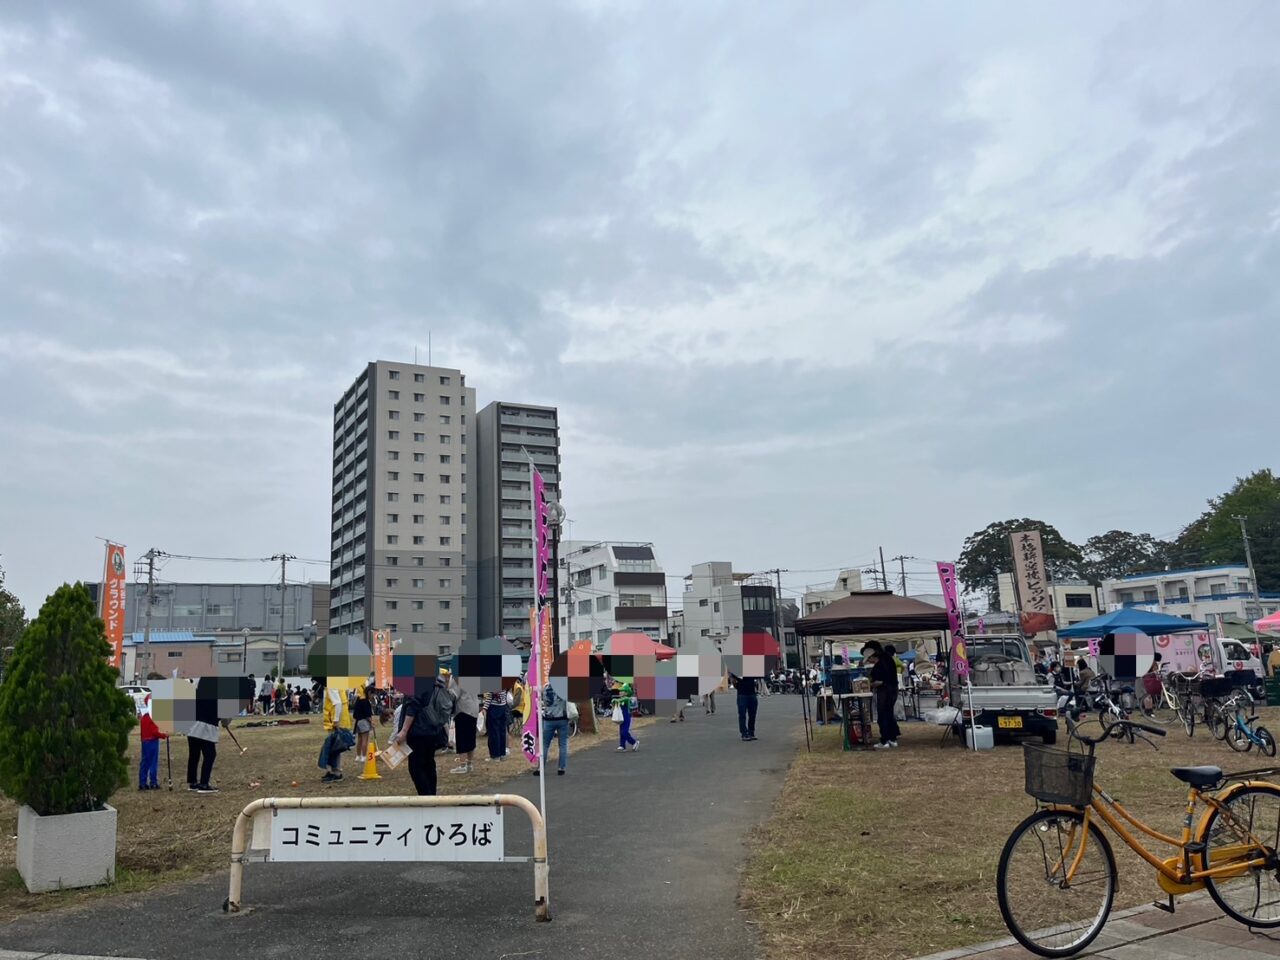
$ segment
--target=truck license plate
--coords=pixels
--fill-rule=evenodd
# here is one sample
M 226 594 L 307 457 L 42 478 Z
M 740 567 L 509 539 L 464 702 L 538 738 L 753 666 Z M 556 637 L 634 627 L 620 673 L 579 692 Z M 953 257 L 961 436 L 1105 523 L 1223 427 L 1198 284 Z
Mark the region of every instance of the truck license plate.
M 1021 729 L 1023 726 L 1023 718 L 1019 716 L 1000 716 L 997 720 L 999 729 Z

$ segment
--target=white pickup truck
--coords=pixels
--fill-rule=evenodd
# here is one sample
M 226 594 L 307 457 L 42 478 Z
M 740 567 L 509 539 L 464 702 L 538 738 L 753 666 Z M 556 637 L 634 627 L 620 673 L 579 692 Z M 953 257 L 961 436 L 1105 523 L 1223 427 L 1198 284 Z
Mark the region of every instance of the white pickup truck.
M 970 683 L 966 684 L 954 675 L 950 680 L 950 703 L 959 709 L 966 725 L 971 722 L 990 727 L 997 741 L 1033 736 L 1040 737 L 1045 744 L 1055 744 L 1058 732 L 1057 695 L 1049 684 L 1038 683 L 1025 640 L 1015 635 L 989 635 L 969 638 L 966 643 L 970 665 Z

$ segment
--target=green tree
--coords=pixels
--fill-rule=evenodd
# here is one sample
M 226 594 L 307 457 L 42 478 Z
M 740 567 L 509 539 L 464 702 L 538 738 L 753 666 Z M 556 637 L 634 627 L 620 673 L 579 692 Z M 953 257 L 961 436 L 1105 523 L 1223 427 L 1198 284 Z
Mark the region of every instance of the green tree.
M 1083 563 L 1080 548 L 1063 537 L 1053 526 L 1042 521 L 1024 518 L 996 522 L 966 538 L 957 563 L 957 576 L 963 582 L 966 592 L 985 594 L 991 609 L 999 609 L 998 574 L 1013 571 L 1010 534 L 1028 530 L 1038 530 L 1041 534 L 1046 569 L 1052 579 L 1063 579 L 1079 576 Z
M 1171 545 L 1148 534 L 1139 534 L 1118 530 L 1112 530 L 1106 533 L 1091 537 L 1082 545 L 1083 562 L 1082 572 L 1090 582 L 1099 585 L 1103 580 L 1115 578 L 1134 573 L 1163 569 L 1166 564 Z
M 18 640 L 0 689 L 0 789 L 14 801 L 28 805 L 42 816 L 98 810 L 116 788 L 126 783 L 128 734 L 136 719 L 132 701 L 117 687 L 118 671 L 107 662 L 110 651 L 103 624 L 84 585 L 71 586 L 65 584 L 47 599 L 37 616 Z
M 3 677 L 6 665 L 16 643 L 26 626 L 25 611 L 15 595 L 4 587 L 4 573 L 0 568 L 0 677 Z
M 1208 509 L 1182 531 L 1172 547 L 1172 561 L 1180 565 L 1244 563 L 1245 553 L 1238 516 L 1245 516 L 1260 590 L 1280 590 L 1280 479 L 1269 469 L 1262 469 L 1244 478 L 1238 478 L 1229 491 L 1208 501 Z

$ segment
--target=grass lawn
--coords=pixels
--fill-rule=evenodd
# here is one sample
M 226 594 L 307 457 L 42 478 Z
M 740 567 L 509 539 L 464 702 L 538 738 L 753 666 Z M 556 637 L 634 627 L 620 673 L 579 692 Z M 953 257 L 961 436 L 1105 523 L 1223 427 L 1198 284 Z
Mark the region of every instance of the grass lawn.
M 28 894 L 14 866 L 16 854 L 17 806 L 0 797 L 0 920 L 123 893 L 130 893 L 228 868 L 232 830 L 238 813 L 252 800 L 273 796 L 364 795 L 412 795 L 414 791 L 406 766 L 391 772 L 380 765 L 381 781 L 361 781 L 356 778 L 363 768 L 351 751 L 343 757 L 344 780 L 332 785 L 321 784 L 317 758 L 325 735 L 319 714 L 308 725 L 247 729 L 242 718 L 231 727 L 247 752 L 242 756 L 225 733 L 219 742 L 213 780 L 221 792 L 206 797 L 186 791 L 187 742 L 178 736 L 171 740 L 174 792 L 163 789 L 167 772 L 163 742 L 160 757 L 161 791 L 138 792 L 135 773 L 140 746 L 135 728 L 130 747 L 130 784 L 116 793 L 109 802 L 118 809 L 117 880 L 112 886 L 34 895 Z M 482 735 L 472 775 L 449 775 L 456 759 L 453 753 L 437 755 L 440 794 L 489 793 L 501 782 L 529 769 L 517 746 L 511 748 L 513 755 L 503 762 L 483 762 L 488 752 Z M 601 720 L 598 734 L 581 733 L 570 741 L 570 753 L 616 742 L 616 725 Z M 378 727 L 379 743 L 384 742 L 391 730 Z M 636 719 L 636 728 L 652 723 L 652 718 Z
M 1007 936 L 996 901 L 995 875 L 1001 849 L 1015 825 L 1034 809 L 1034 801 L 1024 793 L 1023 750 L 1007 746 L 976 754 L 954 746 L 938 749 L 939 729 L 921 724 L 905 724 L 900 750 L 842 753 L 839 729 L 818 727 L 812 753 L 801 750 L 792 764 L 772 819 L 757 831 L 743 882 L 742 903 L 753 913 L 771 958 L 804 956 L 907 958 Z M 1200 730 L 1192 741 L 1178 728 L 1171 728 L 1157 751 L 1144 744 L 1105 743 L 1098 750 L 1097 781 L 1129 810 L 1167 833 L 1179 833 L 1186 789 L 1168 774 L 1169 767 L 1211 763 L 1231 772 L 1277 764 L 1255 753 L 1238 754 Z M 1154 870 L 1110 834 L 1120 875 L 1115 909 L 1153 901 L 1161 896 Z M 1274 731 L 1280 730 L 1280 709 L 1261 709 L 1262 722 Z

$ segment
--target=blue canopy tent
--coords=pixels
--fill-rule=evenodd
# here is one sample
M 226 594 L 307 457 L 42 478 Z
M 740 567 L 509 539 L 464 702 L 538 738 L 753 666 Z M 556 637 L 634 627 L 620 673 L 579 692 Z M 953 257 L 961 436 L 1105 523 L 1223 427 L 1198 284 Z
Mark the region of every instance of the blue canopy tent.
M 1135 608 L 1126 608 L 1066 627 L 1059 628 L 1056 632 L 1060 639 L 1100 638 L 1109 634 L 1139 631 L 1151 636 L 1156 636 L 1208 629 L 1208 624 Z

